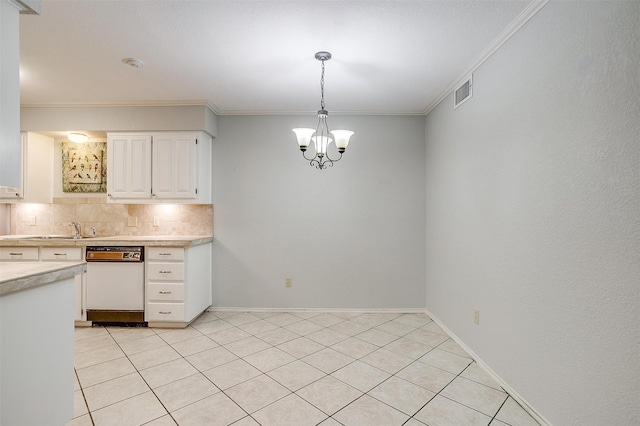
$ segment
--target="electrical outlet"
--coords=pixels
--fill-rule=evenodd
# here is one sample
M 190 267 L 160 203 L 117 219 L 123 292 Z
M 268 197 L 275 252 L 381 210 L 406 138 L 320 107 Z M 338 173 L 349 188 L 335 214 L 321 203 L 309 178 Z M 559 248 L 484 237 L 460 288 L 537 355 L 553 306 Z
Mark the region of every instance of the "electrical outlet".
M 127 219 L 127 226 L 132 227 L 138 226 L 137 225 L 137 217 L 129 216 Z
M 30 226 L 36 226 L 36 216 L 31 216 L 29 222 Z
M 160 226 L 160 220 L 159 216 L 153 216 L 153 226 L 158 227 L 156 226 Z
M 475 309 L 474 312 L 474 322 L 477 324 L 479 324 L 480 318 L 480 311 L 477 309 Z
M 292 287 L 292 279 L 291 277 L 287 277 L 286 279 L 285 277 L 285 287 Z

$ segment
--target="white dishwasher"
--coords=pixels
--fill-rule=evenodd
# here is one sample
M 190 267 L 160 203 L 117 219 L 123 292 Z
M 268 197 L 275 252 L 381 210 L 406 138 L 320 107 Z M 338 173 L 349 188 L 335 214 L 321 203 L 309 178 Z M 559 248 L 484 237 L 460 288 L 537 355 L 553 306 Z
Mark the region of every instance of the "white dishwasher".
M 87 320 L 96 325 L 146 326 L 144 319 L 144 246 L 87 246 L 86 251 L 87 273 Z

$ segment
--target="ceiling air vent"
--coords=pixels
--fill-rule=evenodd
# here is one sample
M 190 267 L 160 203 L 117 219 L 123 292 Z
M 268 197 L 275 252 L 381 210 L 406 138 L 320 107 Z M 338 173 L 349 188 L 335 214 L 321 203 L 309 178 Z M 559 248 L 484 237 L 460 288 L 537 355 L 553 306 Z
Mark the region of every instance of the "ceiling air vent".
M 454 90 L 454 109 L 456 108 L 469 99 L 472 95 L 472 76 L 471 76 Z

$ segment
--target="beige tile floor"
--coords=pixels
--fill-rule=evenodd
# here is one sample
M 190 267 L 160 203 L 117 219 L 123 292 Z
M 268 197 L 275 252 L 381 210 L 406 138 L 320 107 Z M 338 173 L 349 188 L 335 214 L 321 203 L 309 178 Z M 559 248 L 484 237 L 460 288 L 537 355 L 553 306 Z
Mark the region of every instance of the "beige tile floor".
M 67 425 L 151 425 L 155 426 L 174 425 L 233 425 L 237 426 L 264 425 L 300 426 L 311 425 L 384 426 L 459 425 L 526 426 L 538 424 L 453 341 L 428 316 L 421 314 L 290 312 L 212 312 L 204 312 L 190 327 L 178 330 L 110 327 L 77 328 L 75 332 L 75 365 L 76 369 L 75 418 Z

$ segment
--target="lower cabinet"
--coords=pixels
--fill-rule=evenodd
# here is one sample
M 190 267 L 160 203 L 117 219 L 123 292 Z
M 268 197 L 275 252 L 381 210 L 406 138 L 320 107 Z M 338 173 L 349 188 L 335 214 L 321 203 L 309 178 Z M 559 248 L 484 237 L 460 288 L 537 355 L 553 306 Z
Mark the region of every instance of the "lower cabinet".
M 150 327 L 185 327 L 212 304 L 211 281 L 212 276 L 211 263 L 212 243 L 208 243 L 189 247 L 146 247 L 146 269 L 145 290 L 146 300 L 145 319 Z
M 0 247 L 0 260 L 5 261 L 83 261 L 83 251 L 82 247 L 29 247 L 13 246 L 11 247 Z M 86 311 L 84 307 L 86 306 L 86 273 L 81 274 L 74 277 L 74 321 L 86 321 Z
M 39 258 L 39 252 L 38 247 L 0 247 L 0 260 L 5 261 L 37 261 Z
M 40 261 L 83 261 L 83 251 L 82 247 L 40 247 Z M 86 304 L 86 272 L 82 274 L 74 276 L 74 321 L 86 321 L 86 312 L 85 308 Z

